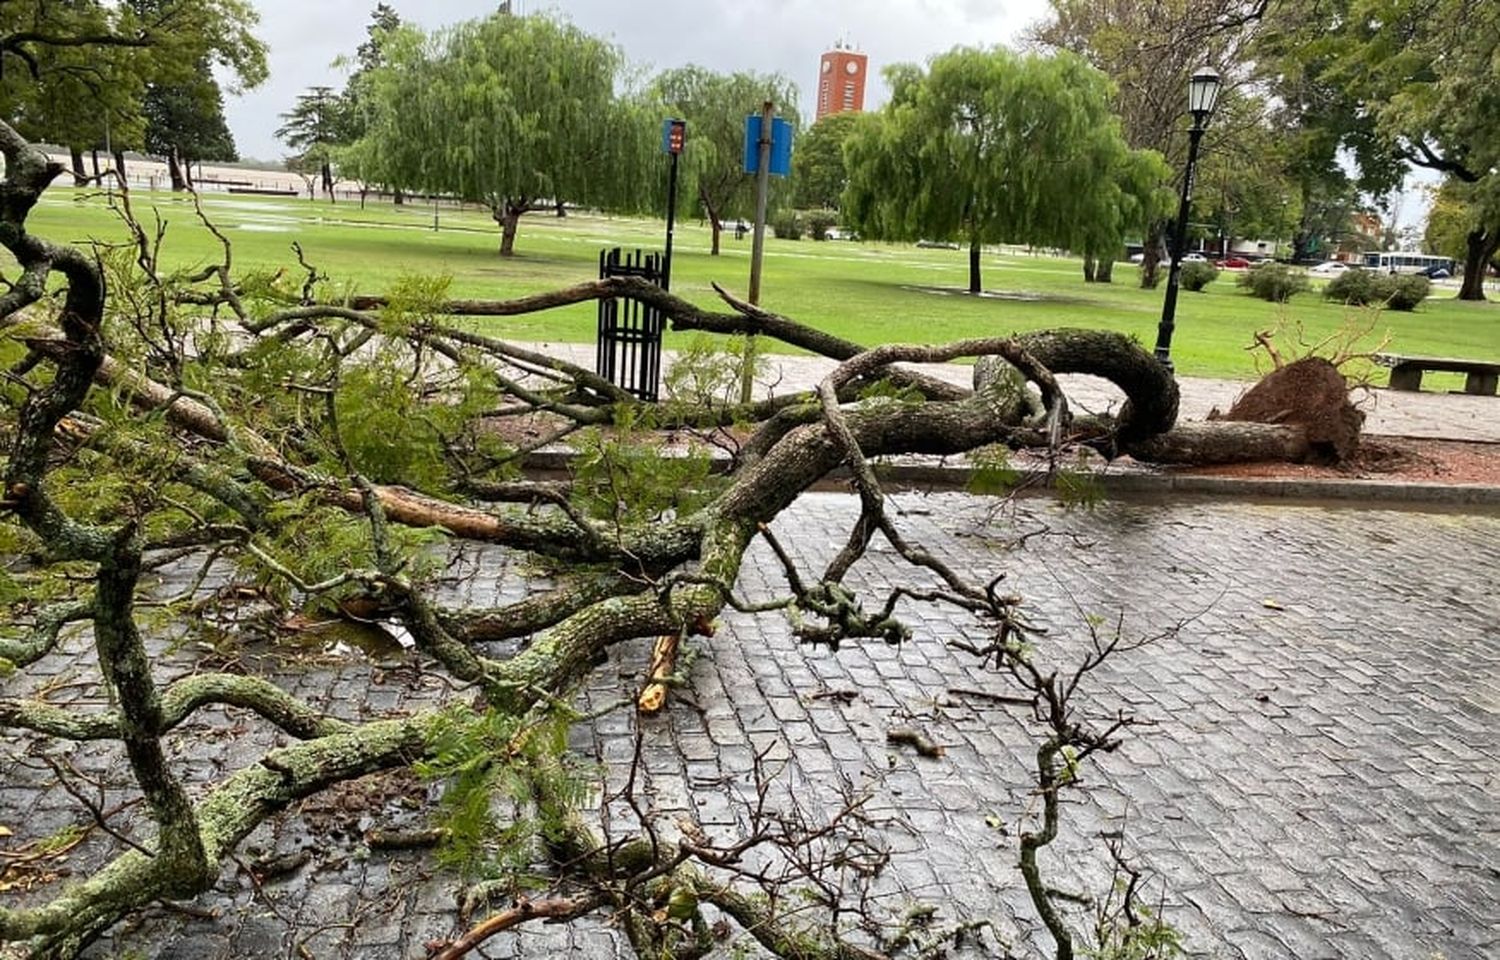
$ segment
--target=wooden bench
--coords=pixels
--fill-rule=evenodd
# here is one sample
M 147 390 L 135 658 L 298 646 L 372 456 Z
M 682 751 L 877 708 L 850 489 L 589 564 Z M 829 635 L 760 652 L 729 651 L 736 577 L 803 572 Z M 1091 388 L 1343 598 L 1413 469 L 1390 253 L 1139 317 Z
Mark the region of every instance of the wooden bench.
M 1500 362 L 1480 361 L 1452 358 L 1387 354 L 1374 354 L 1373 359 L 1377 364 L 1391 368 L 1389 386 L 1393 390 L 1420 391 L 1423 372 L 1428 371 L 1460 372 L 1466 374 L 1465 393 L 1475 395 L 1496 395 L 1500 379 Z

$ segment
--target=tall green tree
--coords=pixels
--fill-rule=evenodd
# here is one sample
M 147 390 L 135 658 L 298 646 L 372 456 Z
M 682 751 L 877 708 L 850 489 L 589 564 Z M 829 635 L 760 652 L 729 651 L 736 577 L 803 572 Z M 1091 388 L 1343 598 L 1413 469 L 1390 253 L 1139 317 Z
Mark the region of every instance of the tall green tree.
M 795 205 L 802 208 L 838 208 L 848 178 L 844 158 L 844 145 L 857 124 L 859 114 L 852 112 L 842 112 L 826 116 L 812 125 L 797 142 L 793 158 L 794 170 L 793 188 Z
M 846 219 L 865 236 L 897 240 L 955 239 L 969 246 L 969 292 L 981 291 L 980 251 L 984 243 L 1011 242 L 1066 247 L 1097 256 L 1121 243 L 1125 231 L 1158 213 L 1164 200 L 1157 183 L 1167 175 L 1158 155 L 1129 149 L 1109 108 L 1110 81 L 1075 55 L 1064 53 L 1049 57 L 1017 54 L 1003 48 L 959 48 L 934 59 L 925 72 L 905 68 L 891 74 L 893 98 L 880 113 L 863 117 L 847 146 L 849 185 L 844 198 Z
M 120 159 L 122 149 L 148 147 L 147 141 L 176 147 L 179 155 L 201 159 L 223 150 L 221 97 L 215 76 L 226 76 L 234 90 L 256 86 L 266 78 L 266 47 L 252 33 L 259 17 L 246 0 L 130 0 L 121 4 L 102 0 L 11 0 L 0 4 L 0 111 L 18 121 L 24 134 L 68 145 L 74 154 L 75 176 L 81 176 L 81 151 L 109 145 Z M 147 131 L 151 124 L 186 116 L 196 118 Z
M 333 152 L 346 140 L 348 125 L 348 108 L 343 98 L 329 86 L 315 86 L 299 96 L 292 110 L 279 116 L 284 122 L 276 131 L 276 136 L 297 152 L 296 162 L 302 169 L 317 169 L 324 194 L 332 198 L 334 193 Z
M 795 87 L 783 76 L 746 73 L 720 74 L 695 65 L 663 72 L 654 82 L 654 92 L 666 113 L 687 120 L 688 141 L 681 161 L 681 190 L 697 197 L 700 211 L 711 227 L 711 255 L 719 255 L 723 221 L 732 211 L 746 212 L 753 206 L 755 179 L 743 172 L 745 117 L 759 113 L 765 100 L 775 103 L 779 116 L 796 121 L 797 104 Z M 777 204 L 785 192 L 784 185 L 773 180 L 772 203 Z
M 335 66 L 353 66 L 341 96 L 343 103 L 342 130 L 343 140 L 333 152 L 334 162 L 344 174 L 357 180 L 360 185 L 362 204 L 366 192 L 371 185 L 390 186 L 380 180 L 369 157 L 368 145 L 361 142 L 366 132 L 366 111 L 362 103 L 372 72 L 384 64 L 383 43 L 403 26 L 400 17 L 393 6 L 378 2 L 366 27 L 366 38 L 359 46 L 352 60 L 340 59 Z M 398 188 L 394 193 L 394 203 L 404 203 L 404 196 Z
M 1286 19 L 1278 66 L 1286 73 L 1298 72 L 1338 93 L 1340 106 L 1339 145 L 1352 151 L 1366 180 L 1384 180 L 1388 189 L 1400 183 L 1401 165 L 1392 166 L 1391 160 L 1433 170 L 1459 183 L 1469 222 L 1464 249 L 1465 274 L 1459 299 L 1484 300 L 1482 283 L 1486 265 L 1500 249 L 1500 126 L 1494 119 L 1500 115 L 1500 5 L 1457 0 L 1327 0 L 1317 16 Z
M 512 256 L 520 216 L 563 200 L 618 209 L 643 207 L 651 191 L 655 131 L 638 98 L 616 96 L 615 87 L 622 79 L 623 57 L 615 47 L 550 17 L 498 15 L 468 22 L 429 36 L 408 28 L 396 31 L 379 44 L 385 63 L 372 70 L 360 96 L 365 132 L 357 148 L 359 159 L 372 176 L 398 187 L 442 193 L 487 205 L 501 228 L 501 256 Z
M 1189 77 L 1201 65 L 1218 68 L 1229 89 L 1248 82 L 1253 60 L 1247 55 L 1271 0 L 1051 0 L 1052 14 L 1029 31 L 1028 42 L 1042 49 L 1072 51 L 1106 74 L 1115 84 L 1112 108 L 1120 118 L 1125 139 L 1132 148 L 1154 150 L 1163 155 L 1174 187 L 1179 187 L 1188 147 L 1186 90 Z M 1159 280 L 1158 261 L 1170 223 L 1170 209 L 1146 224 L 1141 285 L 1154 286 Z M 1221 149 L 1233 130 L 1217 122 L 1210 126 L 1201 146 L 1205 161 Z
M 235 160 L 239 156 L 224 117 L 222 95 L 205 66 L 195 79 L 184 83 L 151 85 L 141 104 L 146 123 L 143 138 L 147 153 L 165 157 L 173 189 L 180 190 L 191 185 L 191 164 L 196 161 Z

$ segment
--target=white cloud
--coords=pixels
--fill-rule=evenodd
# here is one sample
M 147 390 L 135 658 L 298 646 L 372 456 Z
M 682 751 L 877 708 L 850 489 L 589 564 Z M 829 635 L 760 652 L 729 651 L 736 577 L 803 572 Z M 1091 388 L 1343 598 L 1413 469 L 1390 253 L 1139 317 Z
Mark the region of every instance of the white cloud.
M 871 58 L 872 73 L 893 62 L 920 61 L 955 46 L 1007 43 L 1047 10 L 1046 0 L 863 0 L 825 0 L 815 3 L 798 0 L 655 0 L 645 3 L 616 0 L 574 0 L 563 5 L 517 0 L 516 7 L 527 12 L 557 10 L 583 29 L 619 44 L 633 63 L 657 70 L 695 62 L 722 71 L 782 72 L 801 88 L 803 111 L 809 111 L 819 55 L 840 38 L 854 42 Z M 287 151 L 274 137 L 279 114 L 290 109 L 297 95 L 313 85 L 343 86 L 345 76 L 330 65 L 339 55 L 351 56 L 364 37 L 374 0 L 259 0 L 261 36 L 271 48 L 271 78 L 261 89 L 226 99 L 226 114 L 242 155 L 278 159 Z M 477 0 L 397 0 L 392 4 L 404 19 L 428 30 L 490 14 L 497 3 Z M 883 102 L 886 93 L 877 78 L 867 98 L 867 108 Z

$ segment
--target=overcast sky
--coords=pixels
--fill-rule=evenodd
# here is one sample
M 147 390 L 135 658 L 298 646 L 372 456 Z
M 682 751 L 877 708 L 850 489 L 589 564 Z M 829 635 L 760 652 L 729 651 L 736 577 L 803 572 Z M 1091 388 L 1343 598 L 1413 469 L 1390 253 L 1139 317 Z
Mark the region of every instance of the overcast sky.
M 696 63 L 721 71 L 782 72 L 800 87 L 802 111 L 810 115 L 819 56 L 839 39 L 849 40 L 870 57 L 872 86 L 867 92 L 866 109 L 881 105 L 886 97 L 878 72 L 888 63 L 923 61 L 954 46 L 1007 43 L 1047 10 L 1047 0 L 567 0 L 516 0 L 522 11 L 558 10 L 581 29 L 619 44 L 633 64 L 658 69 Z M 254 0 L 262 19 L 258 34 L 270 46 L 270 78 L 261 88 L 239 97 L 226 96 L 226 115 L 242 157 L 278 160 L 288 151 L 274 136 L 279 114 L 290 109 L 297 95 L 314 84 L 342 88 L 347 75 L 330 65 L 338 55 L 352 55 L 363 38 L 375 0 Z M 488 15 L 497 5 L 493 0 L 393 0 L 403 20 L 429 29 Z

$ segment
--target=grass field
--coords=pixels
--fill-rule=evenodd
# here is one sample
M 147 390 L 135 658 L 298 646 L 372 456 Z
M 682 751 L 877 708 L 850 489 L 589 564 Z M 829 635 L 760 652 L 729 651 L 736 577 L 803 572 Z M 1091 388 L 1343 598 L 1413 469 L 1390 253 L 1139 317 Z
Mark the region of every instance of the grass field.
M 1113 285 L 1084 284 L 1077 259 L 988 252 L 983 261 L 985 296 L 966 295 L 967 252 L 870 243 L 768 240 L 762 300 L 773 311 L 860 342 L 930 342 L 1059 326 L 1081 326 L 1119 330 L 1153 343 L 1163 290 L 1140 290 L 1135 267 L 1119 264 Z M 296 267 L 290 243 L 300 241 L 307 258 L 340 285 L 361 293 L 380 292 L 403 273 L 448 274 L 456 297 L 503 298 L 567 285 L 597 276 L 598 250 L 613 245 L 661 249 L 663 223 L 651 220 L 574 215 L 561 219 L 537 213 L 523 217 L 514 259 L 498 258 L 498 228 L 483 211 L 442 208 L 434 232 L 432 207 L 316 202 L 303 199 L 209 194 L 202 199 L 205 210 L 232 241 L 237 268 Z M 1246 378 L 1256 373 L 1247 347 L 1253 334 L 1284 321 L 1301 323 L 1310 339 L 1320 339 L 1359 312 L 1323 301 L 1314 291 L 1282 307 L 1247 297 L 1224 275 L 1203 294 L 1182 292 L 1172 353 L 1182 374 Z M 1500 303 L 1456 303 L 1449 289 L 1411 313 L 1385 312 L 1375 328 L 1391 337 L 1389 350 L 1500 360 Z M 742 294 L 748 283 L 750 242 L 725 234 L 723 255 L 711 258 L 707 228 L 691 222 L 677 226 L 673 291 L 703 305 L 717 304 L 711 280 Z M 57 241 L 120 240 L 125 231 L 98 193 L 55 188 L 46 193 L 30 219 L 31 230 Z M 186 198 L 165 193 L 133 194 L 137 213 L 148 222 L 153 210 L 169 225 L 163 255 L 168 266 L 188 266 L 219 257 L 217 243 L 197 221 Z M 592 341 L 595 309 L 584 305 L 526 318 L 484 321 L 488 333 L 519 340 Z

